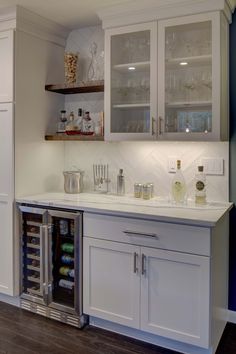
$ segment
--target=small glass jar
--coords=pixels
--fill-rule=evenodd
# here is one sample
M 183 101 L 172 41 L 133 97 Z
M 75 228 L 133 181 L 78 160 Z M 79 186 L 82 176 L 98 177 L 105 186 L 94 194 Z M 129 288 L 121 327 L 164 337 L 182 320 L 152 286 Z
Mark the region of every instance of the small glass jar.
M 142 196 L 142 184 L 140 183 L 135 183 L 134 186 L 134 197 L 137 198 L 141 198 Z
M 146 183 L 149 185 L 150 185 L 151 189 L 151 198 L 155 197 L 154 196 L 154 184 L 150 182 Z
M 142 195 L 143 199 L 147 200 L 151 199 L 151 192 L 152 188 L 150 184 L 146 183 L 148 184 L 143 184 L 142 191 Z

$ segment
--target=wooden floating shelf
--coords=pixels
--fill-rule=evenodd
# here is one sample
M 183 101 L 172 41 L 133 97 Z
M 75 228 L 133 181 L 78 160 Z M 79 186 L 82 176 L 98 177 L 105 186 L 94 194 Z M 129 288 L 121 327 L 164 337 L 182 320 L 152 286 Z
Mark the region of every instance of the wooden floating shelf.
M 61 84 L 53 85 L 45 85 L 45 90 L 47 91 L 54 92 L 62 94 L 72 94 L 87 93 L 100 92 L 104 92 L 104 82 L 105 81 L 102 80 L 98 81 L 82 82 L 77 85 L 65 85 Z
M 45 140 L 50 141 L 104 141 L 104 136 L 83 135 L 76 135 L 58 134 L 54 134 L 50 135 L 46 135 L 45 137 Z

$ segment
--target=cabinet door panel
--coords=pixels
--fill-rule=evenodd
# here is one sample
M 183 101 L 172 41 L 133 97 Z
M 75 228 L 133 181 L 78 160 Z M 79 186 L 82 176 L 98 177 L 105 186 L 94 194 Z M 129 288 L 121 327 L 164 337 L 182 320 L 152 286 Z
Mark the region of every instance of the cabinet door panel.
M 158 81 L 158 107 L 160 139 L 189 140 L 218 140 L 220 137 L 220 91 L 221 53 L 218 51 L 222 44 L 219 44 L 220 32 L 220 15 L 215 13 L 194 15 L 165 20 L 159 22 L 158 35 L 159 52 L 158 63 L 159 80 Z M 222 58 L 226 56 L 226 51 L 222 54 Z
M 12 108 L 12 104 L 0 104 L 0 127 L 1 125 L 0 134 L 0 195 L 4 194 L 7 198 L 12 191 L 13 181 L 13 125 Z
M 0 196 L 0 245 L 1 243 L 0 251 L 0 293 L 9 295 L 13 295 L 13 225 L 13 218 L 12 203 L 5 200 Z
M 157 22 L 146 23 L 106 30 L 105 35 L 106 55 L 105 59 L 106 63 L 105 68 L 105 113 L 106 117 L 105 124 L 105 136 L 107 140 L 152 140 L 156 138 L 156 126 L 155 122 L 156 114 L 156 79 L 157 75 L 156 71 L 157 53 Z
M 9 295 L 13 295 L 13 221 L 13 213 L 12 209 L 14 194 L 14 179 L 13 134 L 12 104 L 8 103 L 9 104 L 0 104 L 0 127 L 1 125 L 0 134 L 0 246 L 0 292 Z
M 84 238 L 84 293 L 83 297 L 85 313 L 91 315 L 121 324 L 136 328 L 139 328 L 139 303 L 140 277 L 138 273 L 134 273 L 134 252 L 139 253 L 139 248 L 134 246 L 121 244 L 113 242 L 100 240 L 96 239 Z
M 141 329 L 156 334 L 177 340 L 207 348 L 209 343 L 209 330 L 208 326 L 209 320 L 209 266 L 210 261 L 208 257 L 199 256 L 174 252 L 142 248 L 142 253 L 144 256 L 146 273 L 142 276 L 141 285 Z
M 14 43 L 13 36 L 13 31 L 6 31 L 0 33 L 0 102 L 9 102 L 13 101 L 13 74 L 14 56 L 14 52 L 13 47 Z

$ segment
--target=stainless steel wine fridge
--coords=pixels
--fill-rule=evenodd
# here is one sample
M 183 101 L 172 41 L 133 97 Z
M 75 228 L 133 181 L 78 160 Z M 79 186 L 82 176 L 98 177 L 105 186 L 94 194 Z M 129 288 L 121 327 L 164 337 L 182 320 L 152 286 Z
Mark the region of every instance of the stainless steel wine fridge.
M 81 328 L 87 321 L 87 316 L 83 315 L 82 300 L 82 212 L 49 209 L 24 205 L 20 205 L 21 240 L 22 244 L 21 249 L 22 268 L 21 291 L 21 306 L 22 308 L 42 315 Z

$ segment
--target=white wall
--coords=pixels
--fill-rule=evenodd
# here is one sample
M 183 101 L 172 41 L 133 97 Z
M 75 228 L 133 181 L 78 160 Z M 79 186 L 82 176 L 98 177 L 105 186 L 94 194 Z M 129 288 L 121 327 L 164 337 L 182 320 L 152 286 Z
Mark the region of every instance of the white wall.
M 153 182 L 155 186 L 155 194 L 164 197 L 168 196 L 170 192 L 170 186 L 173 174 L 167 172 L 167 160 L 169 156 L 174 156 L 181 159 L 184 174 L 188 188 L 188 195 L 191 199 L 194 195 L 194 174 L 203 157 L 223 157 L 225 164 L 224 176 L 207 176 L 207 196 L 209 200 L 228 201 L 228 142 L 211 143 L 199 142 L 116 142 L 112 143 L 108 142 L 69 142 L 65 144 L 65 169 L 71 169 L 74 165 L 85 171 L 85 191 L 93 190 L 93 163 L 108 163 L 110 168 L 110 172 L 112 192 L 116 192 L 116 178 L 119 168 L 123 168 L 126 179 L 126 193 L 133 193 L 133 184 L 136 182 Z
M 209 200 L 215 200 L 224 201 L 228 200 L 228 181 L 229 173 L 228 169 L 229 147 L 227 142 L 185 142 L 116 142 L 112 143 L 106 142 L 65 142 L 65 169 L 70 169 L 74 166 L 85 170 L 85 191 L 93 190 L 93 184 L 92 167 L 93 163 L 109 163 L 112 182 L 112 191 L 115 192 L 116 188 L 116 177 L 119 168 L 123 168 L 126 176 L 126 191 L 132 194 L 134 182 L 153 182 L 155 185 L 156 194 L 160 196 L 165 196 L 169 195 L 170 183 L 173 175 L 167 172 L 167 160 L 168 156 L 175 156 L 182 160 L 183 171 L 187 182 L 189 193 L 189 197 L 193 197 L 193 180 L 197 165 L 200 163 L 203 157 L 222 157 L 224 160 L 224 176 L 207 176 L 207 192 Z M 99 26 L 72 31 L 67 40 L 66 50 L 79 53 L 81 65 L 79 63 L 79 79 L 86 79 L 87 69 L 86 63 L 90 63 L 90 46 L 95 40 L 98 48 L 98 57 L 102 57 L 104 46 L 104 33 L 100 26 Z M 103 94 L 99 93 L 94 94 L 72 95 L 67 96 L 65 102 L 65 106 L 68 112 L 72 110 L 76 113 L 78 106 L 93 112 L 98 112 L 103 109 Z
M 64 162 L 64 149 L 63 142 L 45 142 L 44 137 L 45 133 L 53 130 L 56 125 L 60 109 L 64 108 L 64 96 L 48 92 L 44 89 L 46 83 L 54 83 L 63 82 L 64 78 L 64 48 L 48 41 L 46 41 L 24 32 L 16 31 L 16 48 L 15 55 L 16 59 L 15 78 L 15 147 L 15 191 L 16 197 L 49 191 L 56 191 L 61 189 L 63 181 L 62 171 Z

